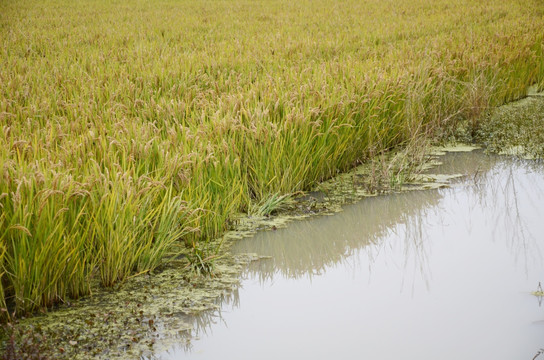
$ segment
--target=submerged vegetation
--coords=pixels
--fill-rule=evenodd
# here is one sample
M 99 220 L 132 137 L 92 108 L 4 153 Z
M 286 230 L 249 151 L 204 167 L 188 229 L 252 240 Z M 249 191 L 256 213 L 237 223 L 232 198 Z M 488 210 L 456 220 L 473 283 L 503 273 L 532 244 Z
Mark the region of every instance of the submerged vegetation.
M 218 254 L 210 242 L 230 227 L 239 211 L 263 216 L 282 206 L 292 193 L 311 189 L 316 183 L 395 148 L 418 147 L 432 139 L 448 138 L 462 121 L 475 135 L 487 109 L 524 96 L 529 86 L 544 87 L 544 4 L 538 0 L 519 2 L 511 0 L 479 2 L 470 0 L 342 1 L 207 1 L 137 0 L 123 1 L 9 0 L 0 2 L 0 307 L 20 315 L 91 293 L 93 286 L 113 286 L 136 274 L 145 273 L 183 252 L 195 267 Z M 392 186 L 402 180 L 400 172 L 388 180 Z

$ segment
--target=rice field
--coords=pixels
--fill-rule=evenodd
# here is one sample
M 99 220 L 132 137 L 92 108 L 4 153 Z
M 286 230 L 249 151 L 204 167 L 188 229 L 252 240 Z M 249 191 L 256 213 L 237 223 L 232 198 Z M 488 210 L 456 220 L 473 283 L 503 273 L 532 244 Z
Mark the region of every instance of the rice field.
M 531 85 L 544 88 L 544 3 L 539 0 L 395 0 L 299 0 L 119 0 L 3 0 L 0 9 L 0 307 L 20 315 L 88 294 L 98 286 L 110 287 L 136 275 L 150 271 L 182 252 L 203 261 L 218 250 L 207 245 L 232 225 L 237 213 L 253 211 L 295 192 L 309 190 L 319 182 L 387 151 L 448 138 L 460 124 L 476 133 L 487 109 L 523 97 Z

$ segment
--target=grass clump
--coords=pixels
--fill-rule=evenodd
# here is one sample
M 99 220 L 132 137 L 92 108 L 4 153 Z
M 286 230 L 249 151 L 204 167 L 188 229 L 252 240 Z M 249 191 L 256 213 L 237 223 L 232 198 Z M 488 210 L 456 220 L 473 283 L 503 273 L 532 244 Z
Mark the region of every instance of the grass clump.
M 418 146 L 433 138 L 450 136 L 462 120 L 471 133 L 480 127 L 486 109 L 522 97 L 530 85 L 544 86 L 544 5 L 539 0 L 474 2 L 469 0 L 332 2 L 324 0 L 207 1 L 163 0 L 114 2 L 102 0 L 70 2 L 64 0 L 10 0 L 0 3 L 0 301 L 0 306 L 22 314 L 90 293 L 95 282 L 109 287 L 135 274 L 150 271 L 173 255 L 181 242 L 195 265 L 217 254 L 210 241 L 225 232 L 238 211 L 265 215 L 280 206 L 286 195 L 312 188 L 316 183 L 392 149 Z M 402 180 L 402 170 L 388 168 L 390 187 Z

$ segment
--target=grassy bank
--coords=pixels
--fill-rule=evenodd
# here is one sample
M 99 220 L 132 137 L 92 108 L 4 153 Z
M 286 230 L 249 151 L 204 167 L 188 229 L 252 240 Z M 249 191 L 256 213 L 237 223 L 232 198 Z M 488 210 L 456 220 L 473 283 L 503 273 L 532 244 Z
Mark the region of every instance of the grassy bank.
M 523 96 L 530 84 L 544 85 L 544 4 L 540 1 L 407 0 L 403 1 L 250 1 L 240 0 L 58 1 L 10 0 L 0 2 L 0 307 L 12 306 L 19 314 L 90 293 L 94 284 L 109 286 L 157 267 L 181 240 L 194 261 L 214 253 L 206 244 L 230 226 L 234 213 L 254 210 L 284 194 L 311 188 L 315 183 L 390 149 L 449 135 L 461 120 L 475 132 L 486 109 Z

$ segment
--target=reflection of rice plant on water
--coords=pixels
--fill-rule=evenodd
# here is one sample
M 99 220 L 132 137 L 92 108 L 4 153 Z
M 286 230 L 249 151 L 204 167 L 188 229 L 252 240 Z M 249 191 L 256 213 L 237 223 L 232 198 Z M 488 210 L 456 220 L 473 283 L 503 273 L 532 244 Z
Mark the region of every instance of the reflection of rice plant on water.
M 541 282 L 539 282 L 537 288 L 537 290 L 532 292 L 531 294 L 537 297 L 539 305 L 540 307 L 542 304 L 542 302 L 544 298 L 544 291 L 541 285 Z M 540 349 L 535 355 L 532 360 L 533 360 L 537 359 L 540 355 L 544 354 L 544 349 Z
M 540 349 L 535 355 L 532 360 L 533 360 L 537 359 L 540 355 L 544 354 L 544 349 Z
M 537 297 L 539 305 L 540 307 L 542 304 L 542 302 L 544 298 L 544 289 L 543 291 L 540 281 L 538 284 L 537 290 L 530 293 L 533 295 Z

